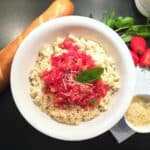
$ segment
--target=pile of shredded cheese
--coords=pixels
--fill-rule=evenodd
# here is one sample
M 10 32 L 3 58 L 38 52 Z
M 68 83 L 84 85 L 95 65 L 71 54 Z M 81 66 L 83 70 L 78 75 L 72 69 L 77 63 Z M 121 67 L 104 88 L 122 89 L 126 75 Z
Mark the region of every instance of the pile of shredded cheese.
M 127 112 L 126 113 L 126 117 L 129 122 L 136 126 L 139 126 L 150 125 L 150 99 L 139 96 L 135 96 L 137 97 L 134 97 L 129 107 Z

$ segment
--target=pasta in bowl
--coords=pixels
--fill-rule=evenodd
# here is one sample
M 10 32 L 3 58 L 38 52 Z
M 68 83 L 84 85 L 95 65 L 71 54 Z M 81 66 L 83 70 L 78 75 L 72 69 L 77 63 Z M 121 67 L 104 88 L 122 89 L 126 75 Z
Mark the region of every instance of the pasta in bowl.
M 125 44 L 115 32 L 101 22 L 86 17 L 74 16 L 67 17 L 63 17 L 51 20 L 34 30 L 23 42 L 17 52 L 13 61 L 11 72 L 11 88 L 15 103 L 23 116 L 34 128 L 47 135 L 58 139 L 75 141 L 88 139 L 99 135 L 107 131 L 115 125 L 119 121 L 126 111 L 133 95 L 135 79 L 134 66 L 129 52 Z M 88 76 L 86 72 L 94 72 L 92 70 L 100 75 L 98 76 L 92 75 L 95 79 L 88 83 L 83 83 L 82 80 L 87 80 L 87 78 L 83 78 L 82 74 Z M 69 48 L 66 48 L 63 43 L 66 38 L 71 38 L 72 43 Z M 63 83 L 64 76 L 68 76 L 73 79 L 69 87 L 68 82 Z M 41 95 L 43 98 L 43 92 L 45 97 L 51 95 L 58 98 L 45 98 L 44 102 L 41 105 Z M 74 63 L 73 72 L 68 71 L 64 71 L 73 65 L 69 65 L 65 66 L 65 64 Z M 78 107 L 80 113 L 73 114 L 74 120 L 68 120 L 73 119 L 71 115 L 74 111 L 78 112 L 76 107 Z M 62 95 L 64 89 L 68 90 L 67 92 L 67 98 Z M 41 68 L 37 73 L 34 72 L 36 67 Z M 76 91 L 77 96 L 73 96 L 74 92 L 70 90 Z M 77 49 L 72 53 L 69 49 Z M 91 47 L 98 47 L 99 51 Z M 86 93 L 88 98 L 84 97 L 84 93 Z M 49 79 L 53 79 L 53 84 Z M 38 83 L 42 87 L 38 88 Z M 55 83 L 56 79 L 60 81 Z M 80 86 L 84 85 L 84 89 Z M 93 94 L 93 90 L 97 94 Z M 65 85 L 65 88 L 60 88 Z M 82 63 L 84 59 L 84 66 Z M 82 65 L 75 65 L 80 63 Z M 76 58 L 79 57 L 80 61 Z M 38 106 L 43 110 L 41 111 Z M 46 102 L 52 102 L 52 104 Z
M 34 103 L 40 107 L 42 111 L 46 112 L 50 116 L 59 122 L 73 125 L 78 124 L 82 121 L 85 121 L 93 119 L 101 113 L 107 110 L 108 105 L 111 95 L 117 91 L 119 87 L 119 76 L 117 72 L 115 64 L 113 60 L 97 42 L 83 38 L 78 38 L 73 35 L 69 35 L 67 38 L 59 37 L 51 44 L 47 44 L 42 47 L 37 58 L 36 63 L 31 72 L 29 77 L 31 86 L 30 89 L 30 94 L 33 99 Z M 97 79 L 92 81 L 88 80 L 84 82 L 75 80 L 75 76 L 79 74 L 80 72 L 88 69 L 92 69 L 89 71 L 96 71 L 94 69 L 105 69 L 100 80 L 100 74 Z M 93 79 L 91 74 L 89 79 Z M 82 76 L 85 78 L 86 74 Z

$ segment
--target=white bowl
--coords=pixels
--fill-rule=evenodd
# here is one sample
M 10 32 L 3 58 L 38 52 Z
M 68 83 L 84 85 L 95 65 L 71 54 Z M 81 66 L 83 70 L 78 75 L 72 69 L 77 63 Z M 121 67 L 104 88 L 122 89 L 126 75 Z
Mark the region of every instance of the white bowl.
M 74 16 L 70 16 L 68 17 L 64 17 L 51 20 L 45 23 L 37 28 L 31 33 L 27 37 L 23 42 L 19 48 L 17 52 L 13 61 L 11 72 L 11 88 L 15 103 L 16 103 L 17 107 L 25 119 L 35 128 L 41 132 L 51 137 L 63 140 L 73 141 L 77 141 L 92 138 L 101 134 L 107 131 L 111 128 L 121 119 L 128 107 L 133 95 L 135 80 L 135 75 L 133 62 L 127 47 L 120 37 L 112 30 L 101 22 L 86 17 Z M 38 54 L 38 52 L 42 44 L 52 42 L 56 37 L 68 35 L 70 33 L 79 36 L 94 40 L 101 43 L 102 47 L 107 50 L 110 55 L 115 59 L 118 71 L 119 71 L 121 83 L 121 86 L 118 92 L 111 98 L 108 111 L 90 121 L 81 123 L 80 125 L 75 126 L 62 124 L 57 122 L 52 119 L 47 115 L 40 110 L 33 102 L 29 94 L 29 73 L 34 64 Z
M 126 115 L 125 114 L 124 118 L 127 125 L 133 130 L 138 133 L 142 133 L 142 134 L 146 133 L 150 133 L 150 124 L 141 126 L 136 126 L 129 121 L 128 120 Z M 149 100 L 150 100 L 150 95 L 142 94 L 138 95 L 135 96 L 140 96 L 145 98 Z M 142 87 L 144 87 L 143 85 Z M 149 102 L 150 104 L 150 101 Z

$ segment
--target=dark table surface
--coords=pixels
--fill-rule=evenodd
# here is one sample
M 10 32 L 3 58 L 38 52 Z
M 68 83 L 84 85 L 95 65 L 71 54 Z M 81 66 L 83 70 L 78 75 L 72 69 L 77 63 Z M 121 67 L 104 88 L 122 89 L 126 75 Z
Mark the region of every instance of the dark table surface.
M 31 127 L 23 118 L 18 111 L 13 101 L 12 95 L 11 94 L 9 86 L 4 92 L 0 94 L 0 148 L 5 150 L 9 149 L 14 150 L 12 149 L 19 150 L 27 150 L 34 149 L 38 150 L 49 149 L 69 149 L 73 150 L 82 149 L 105 149 L 112 148 L 119 149 L 136 148 L 136 150 L 145 149 L 149 149 L 150 143 L 150 134 L 136 134 L 126 141 L 119 145 L 112 136 L 110 132 L 108 132 L 100 136 L 90 140 L 79 142 L 66 142 L 57 140 L 46 136 L 40 133 L 36 130 Z M 0 48 L 2 48 L 15 38 L 27 25 L 45 9 L 47 8 L 51 1 L 49 0 L 0 0 Z M 114 10 L 120 15 L 127 15 L 134 16 L 138 22 L 142 22 L 145 20 L 144 17 L 139 14 L 135 7 L 133 0 L 73 0 L 75 5 L 76 11 L 75 9 L 75 14 L 87 16 L 91 13 L 98 19 L 102 14 L 106 10 Z

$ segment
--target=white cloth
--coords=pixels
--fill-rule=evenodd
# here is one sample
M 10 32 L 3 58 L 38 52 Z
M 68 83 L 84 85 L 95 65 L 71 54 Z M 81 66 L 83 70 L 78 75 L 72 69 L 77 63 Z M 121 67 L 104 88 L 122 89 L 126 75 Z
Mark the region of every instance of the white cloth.
M 124 141 L 133 135 L 135 132 L 127 126 L 123 118 L 121 121 L 120 119 L 120 122 L 115 125 L 110 131 L 114 137 L 117 141 L 119 143 L 123 142 Z

